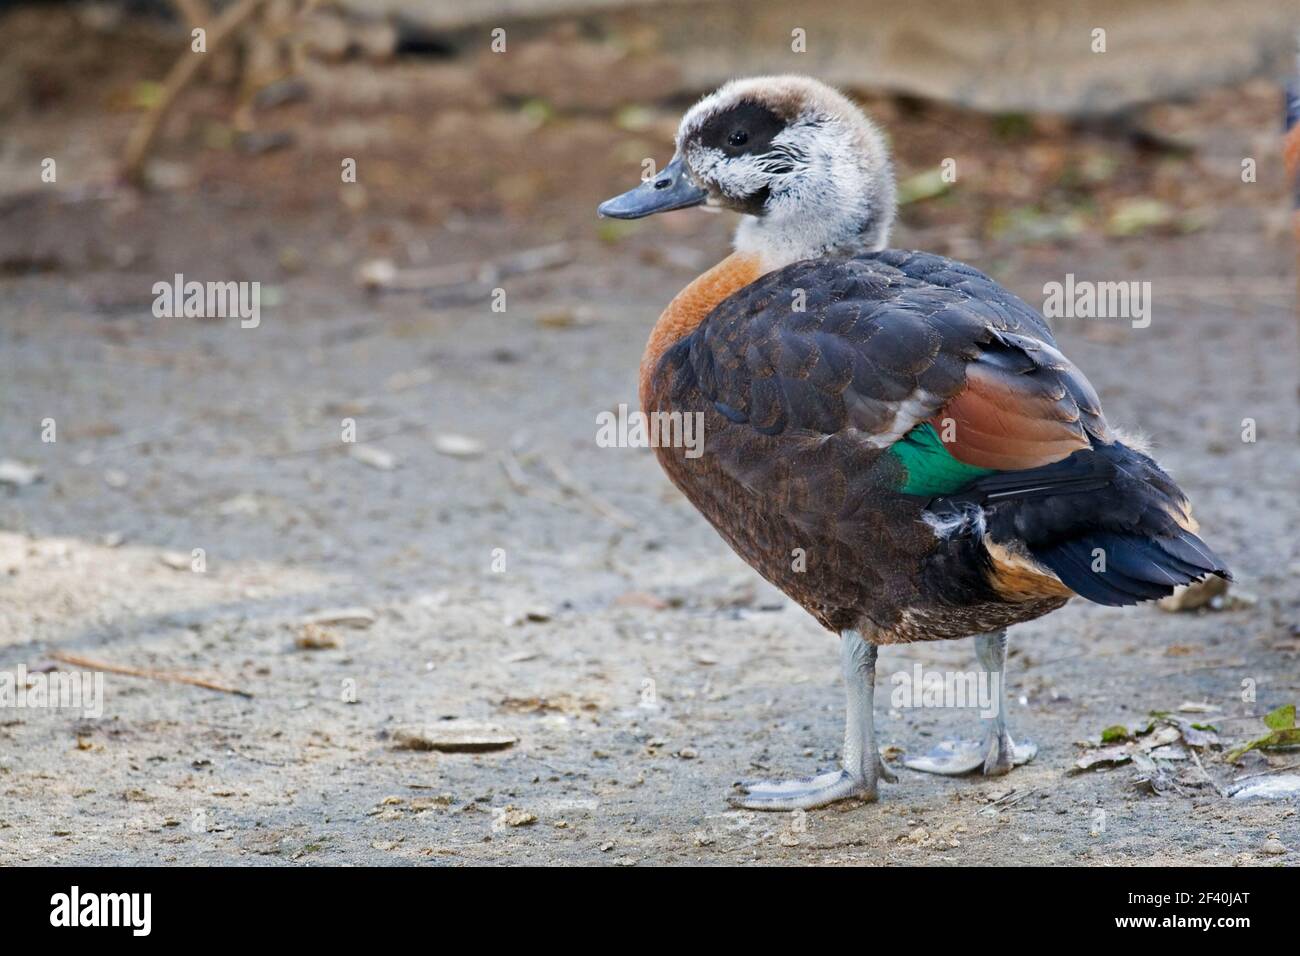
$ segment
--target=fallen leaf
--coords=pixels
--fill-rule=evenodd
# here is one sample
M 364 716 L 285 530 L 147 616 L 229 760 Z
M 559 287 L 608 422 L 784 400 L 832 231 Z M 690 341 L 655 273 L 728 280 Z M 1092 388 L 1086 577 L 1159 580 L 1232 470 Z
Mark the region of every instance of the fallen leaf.
M 1114 766 L 1130 762 L 1133 757 L 1133 752 L 1127 745 L 1110 747 L 1090 752 L 1077 760 L 1071 772 L 1085 771 L 1104 766 Z
M 1163 725 L 1140 741 L 1139 745 L 1142 750 L 1148 751 L 1180 740 L 1182 735 L 1179 729 L 1175 726 Z
M 1225 755 L 1224 760 L 1230 763 L 1234 762 L 1249 750 L 1260 748 L 1283 747 L 1300 745 L 1300 728 L 1295 727 L 1296 709 L 1294 703 L 1277 708 L 1262 719 L 1271 732 L 1264 736 L 1259 737 L 1240 746 Z

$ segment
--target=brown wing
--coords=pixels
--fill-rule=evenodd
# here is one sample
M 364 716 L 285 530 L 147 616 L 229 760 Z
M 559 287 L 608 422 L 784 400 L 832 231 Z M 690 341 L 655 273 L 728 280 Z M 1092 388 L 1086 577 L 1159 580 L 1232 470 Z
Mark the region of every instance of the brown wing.
M 1021 335 L 995 331 L 996 346 L 983 347 L 980 357 L 966 367 L 966 384 L 931 421 L 952 456 L 969 465 L 1000 470 L 1023 470 L 1057 461 L 1091 446 L 1089 434 L 1108 440 L 1109 435 L 1096 394 L 1083 374 L 1051 344 Z
M 980 271 L 937 255 L 894 250 L 847 259 L 801 262 L 763 277 L 722 302 L 695 333 L 664 357 L 687 388 L 697 382 L 701 391 L 730 422 L 746 423 L 764 435 L 850 435 L 875 448 L 886 449 L 921 422 L 931 421 L 957 460 L 986 468 L 1021 469 L 1056 461 L 1089 444 L 1089 434 L 1106 440 L 1109 434 L 1095 392 L 1082 374 L 1057 349 L 1047 326 L 1038 313 Z

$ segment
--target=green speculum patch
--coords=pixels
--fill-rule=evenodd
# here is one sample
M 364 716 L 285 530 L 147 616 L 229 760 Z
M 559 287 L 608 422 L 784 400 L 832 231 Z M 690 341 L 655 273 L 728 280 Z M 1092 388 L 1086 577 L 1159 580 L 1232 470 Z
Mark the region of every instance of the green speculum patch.
M 899 489 L 900 493 L 930 497 L 955 493 L 978 478 L 992 473 L 996 470 L 964 464 L 950 454 L 931 424 L 924 423 L 915 427 L 889 449 L 903 466 L 906 478 Z

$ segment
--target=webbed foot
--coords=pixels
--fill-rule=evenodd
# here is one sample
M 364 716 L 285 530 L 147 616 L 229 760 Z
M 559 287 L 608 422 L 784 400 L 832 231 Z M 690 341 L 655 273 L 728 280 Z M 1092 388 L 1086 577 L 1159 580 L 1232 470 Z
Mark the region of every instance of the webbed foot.
M 728 801 L 732 806 L 747 809 L 781 811 L 819 808 L 841 800 L 852 799 L 873 802 L 878 798 L 878 781 L 896 782 L 898 776 L 877 756 L 873 775 L 855 775 L 844 769 L 838 769 L 807 777 L 778 780 L 765 780 L 761 779 L 740 781 L 733 786 L 741 792 L 729 796 Z
M 1032 760 L 1037 753 L 1037 745 L 1028 741 L 1017 743 L 1006 733 L 999 735 L 990 734 L 984 741 L 954 740 L 942 742 L 924 754 L 902 760 L 904 766 L 916 771 L 952 776 L 963 775 L 979 770 L 986 776 L 998 776 L 1008 773 L 1013 767 L 1022 765 Z

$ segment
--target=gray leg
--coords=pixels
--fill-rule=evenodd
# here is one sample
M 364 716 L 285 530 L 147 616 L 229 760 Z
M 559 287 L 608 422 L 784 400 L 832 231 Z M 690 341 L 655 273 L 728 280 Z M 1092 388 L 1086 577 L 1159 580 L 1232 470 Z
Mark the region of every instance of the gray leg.
M 943 742 L 924 755 L 907 758 L 903 762 L 909 769 L 946 775 L 960 775 L 980 769 L 987 776 L 1007 774 L 1013 767 L 1029 762 L 1037 754 L 1037 746 L 1030 742 L 1015 743 L 1007 731 L 1005 697 L 1005 665 L 1008 639 L 1005 630 L 976 636 L 975 649 L 980 668 L 990 682 L 995 706 L 991 715 L 981 715 L 984 731 L 982 741 L 959 740 Z
M 841 659 L 847 699 L 845 739 L 841 769 L 813 776 L 780 781 L 744 781 L 736 785 L 741 792 L 728 798 L 732 805 L 749 809 L 783 811 L 818 808 L 846 798 L 874 801 L 877 797 L 877 786 L 880 779 L 891 781 L 896 779 L 880 758 L 875 739 L 873 712 L 875 668 L 877 649 L 857 631 L 849 630 L 841 635 Z

